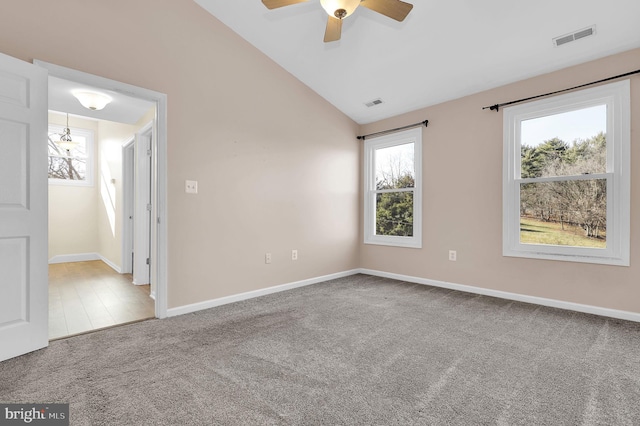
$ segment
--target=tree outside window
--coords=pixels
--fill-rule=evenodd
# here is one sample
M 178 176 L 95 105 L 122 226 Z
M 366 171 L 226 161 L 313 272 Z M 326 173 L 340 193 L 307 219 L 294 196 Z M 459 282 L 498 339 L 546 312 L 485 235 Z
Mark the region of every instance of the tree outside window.
M 365 141 L 365 173 L 366 179 L 365 218 L 365 243 L 414 247 L 421 247 L 420 187 L 421 145 L 421 129 L 415 129 Z
M 92 169 L 93 135 L 91 131 L 83 129 L 77 129 L 71 128 L 71 136 L 74 144 L 70 149 L 66 149 L 59 144 L 61 134 L 65 131 L 63 126 L 50 125 L 48 133 L 48 175 L 50 183 L 78 185 L 84 185 L 88 186 L 92 185 Z
M 510 256 L 628 265 L 629 247 L 629 85 L 627 81 L 598 87 L 525 104 L 505 109 L 505 159 L 503 253 Z

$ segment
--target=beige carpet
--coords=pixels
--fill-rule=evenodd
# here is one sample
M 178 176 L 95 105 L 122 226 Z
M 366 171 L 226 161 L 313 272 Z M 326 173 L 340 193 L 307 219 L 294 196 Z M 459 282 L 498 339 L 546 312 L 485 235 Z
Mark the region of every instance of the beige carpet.
M 0 402 L 71 402 L 71 425 L 355 425 L 478 425 L 640 425 L 640 324 L 616 320 L 361 275 L 349 277 L 166 320 L 153 320 L 53 342 L 48 349 L 0 363 Z

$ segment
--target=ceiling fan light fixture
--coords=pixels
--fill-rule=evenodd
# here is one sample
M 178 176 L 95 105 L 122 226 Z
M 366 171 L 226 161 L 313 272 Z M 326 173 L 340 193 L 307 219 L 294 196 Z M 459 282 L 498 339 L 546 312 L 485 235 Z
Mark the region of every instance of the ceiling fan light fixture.
M 352 14 L 358 6 L 360 4 L 360 0 L 320 0 L 321 5 L 325 10 L 329 16 L 338 18 L 339 19 L 343 19 Z
M 91 110 L 102 110 L 106 105 L 112 101 L 112 98 L 104 94 L 95 92 L 81 91 L 77 91 L 72 93 L 84 107 Z

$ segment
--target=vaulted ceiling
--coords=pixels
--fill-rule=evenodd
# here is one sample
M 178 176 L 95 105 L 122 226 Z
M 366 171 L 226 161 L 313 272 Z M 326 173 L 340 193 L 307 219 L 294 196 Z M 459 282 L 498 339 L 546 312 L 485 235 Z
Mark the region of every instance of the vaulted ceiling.
M 549 0 L 527 1 L 501 0 L 450 0 L 444 1 L 422 0 L 407 0 L 414 4 L 413 10 L 403 22 L 397 22 L 363 7 L 344 20 L 341 41 L 323 43 L 327 15 L 318 0 L 314 0 L 269 11 L 260 0 L 193 0 L 355 121 L 364 124 L 616 53 L 640 46 L 640 0 Z M 553 38 L 578 31 L 595 24 L 595 35 L 556 47 Z M 367 108 L 366 103 L 379 98 L 383 103 Z

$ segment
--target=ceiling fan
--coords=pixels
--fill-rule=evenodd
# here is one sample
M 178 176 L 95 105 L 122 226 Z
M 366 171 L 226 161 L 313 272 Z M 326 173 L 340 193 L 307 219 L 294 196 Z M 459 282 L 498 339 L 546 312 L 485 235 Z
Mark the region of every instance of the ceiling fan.
M 362 6 L 398 21 L 403 21 L 412 9 L 414 5 L 398 0 L 320 0 L 321 5 L 329 15 L 325 32 L 324 42 L 330 42 L 339 40 L 341 36 L 342 20 L 352 14 L 358 6 Z M 273 9 L 305 2 L 309 0 L 262 0 L 263 4 L 269 9 Z

